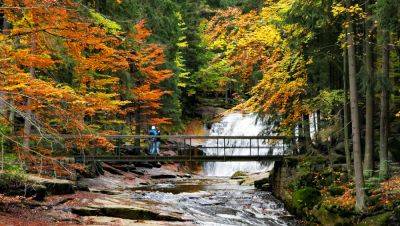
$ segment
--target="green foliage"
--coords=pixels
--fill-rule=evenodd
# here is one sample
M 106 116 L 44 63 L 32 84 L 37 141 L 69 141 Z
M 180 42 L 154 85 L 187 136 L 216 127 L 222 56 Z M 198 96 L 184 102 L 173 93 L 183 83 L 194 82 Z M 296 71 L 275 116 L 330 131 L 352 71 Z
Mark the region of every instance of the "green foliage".
M 330 194 L 330 195 L 334 196 L 338 196 L 343 195 L 345 191 L 344 188 L 341 187 L 336 185 L 333 185 L 329 187 L 328 190 Z
M 109 32 L 113 34 L 117 34 L 118 32 L 122 30 L 122 27 L 117 23 L 111 20 L 106 18 L 101 14 L 92 9 L 89 10 L 89 15 L 94 19 L 96 24 L 101 25 Z
M 343 96 L 343 91 L 341 90 L 321 90 L 317 96 L 311 99 L 307 102 L 312 112 L 314 112 L 318 110 L 323 114 L 323 116 L 331 120 L 333 116 L 337 114 L 338 109 L 340 109 L 341 105 L 342 105 L 344 100 Z
M 310 209 L 320 202 L 321 198 L 321 194 L 317 189 L 310 187 L 306 187 L 298 190 L 293 193 L 293 205 L 296 209 L 300 210 L 304 208 L 308 208 Z
M 23 168 L 22 168 L 20 163 L 19 165 L 19 160 L 15 154 L 7 153 L 5 153 L 4 156 L 4 169 L 5 171 L 14 172 L 19 174 L 24 172 Z
M 0 193 L 8 192 L 12 192 L 13 189 L 17 188 L 24 187 L 27 182 L 27 178 L 26 177 L 23 173 L 15 171 L 5 171 L 7 172 L 0 173 Z

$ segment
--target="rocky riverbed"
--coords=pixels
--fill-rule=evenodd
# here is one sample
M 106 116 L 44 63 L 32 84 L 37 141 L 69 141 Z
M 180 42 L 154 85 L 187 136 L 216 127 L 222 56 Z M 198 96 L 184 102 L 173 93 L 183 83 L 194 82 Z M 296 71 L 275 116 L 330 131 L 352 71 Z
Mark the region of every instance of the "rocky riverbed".
M 73 185 L 74 192 L 70 191 L 66 192 L 71 194 L 56 193 L 47 197 L 41 202 L 29 198 L 18 200 L 9 200 L 9 203 L 2 203 L 0 222 L 10 225 L 23 224 L 40 225 L 68 224 L 99 225 L 234 225 L 295 225 L 293 218 L 275 198 L 268 192 L 257 190 L 251 184 L 251 179 L 235 178 L 237 179 L 208 177 L 185 174 L 173 164 L 166 164 L 158 168 L 146 166 L 140 167 L 134 167 L 134 170 L 123 170 L 106 164 L 104 174 L 94 178 L 83 178 Z M 50 178 L 46 184 L 52 187 Z M 61 183 L 65 185 L 65 181 L 54 181 Z M 70 187 L 59 187 L 62 189 Z

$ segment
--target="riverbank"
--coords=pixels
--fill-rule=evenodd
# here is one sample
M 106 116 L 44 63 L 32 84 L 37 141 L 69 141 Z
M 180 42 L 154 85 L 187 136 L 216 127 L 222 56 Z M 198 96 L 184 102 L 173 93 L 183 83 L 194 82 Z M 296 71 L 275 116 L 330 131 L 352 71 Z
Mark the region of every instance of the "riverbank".
M 270 188 L 274 196 L 283 201 L 288 210 L 310 225 L 378 225 L 400 225 L 400 174 L 394 170 L 392 177 L 389 180 L 381 182 L 375 177 L 366 180 L 366 186 L 365 190 L 368 197 L 367 203 L 368 207 L 366 212 L 361 214 L 354 210 L 355 198 L 354 184 L 351 178 L 348 178 L 346 173 L 341 165 L 332 166 L 327 158 L 321 155 L 315 155 L 313 156 L 300 156 L 288 158 L 281 162 L 276 162 L 270 176 L 269 181 Z

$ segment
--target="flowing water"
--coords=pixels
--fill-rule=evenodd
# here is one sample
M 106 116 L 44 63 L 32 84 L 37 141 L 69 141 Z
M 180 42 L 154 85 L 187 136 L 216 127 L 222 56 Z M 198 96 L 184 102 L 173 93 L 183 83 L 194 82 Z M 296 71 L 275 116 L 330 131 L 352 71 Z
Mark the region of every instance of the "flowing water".
M 264 130 L 271 130 L 262 120 L 258 119 L 256 114 L 247 114 L 233 113 L 223 117 L 221 121 L 212 125 L 209 135 L 214 136 L 260 136 Z M 273 154 L 277 155 L 278 154 L 283 154 L 282 143 L 274 143 L 271 141 L 263 140 L 265 141 L 252 140 L 250 145 L 250 139 L 235 139 L 225 141 L 225 145 L 232 148 L 228 148 L 224 151 L 226 155 L 253 155 L 256 153 L 262 155 Z M 272 162 L 266 162 L 262 163 L 258 162 L 210 162 L 204 164 L 204 174 L 210 176 L 230 176 L 237 171 L 255 172 L 269 170 L 272 166 Z M 204 149 L 207 155 L 223 155 L 223 152 L 221 148 L 213 148 L 209 149 Z M 204 146 L 213 147 L 221 146 L 222 140 L 217 140 L 207 140 Z M 251 149 L 242 147 L 251 147 L 259 147 Z
M 167 206 L 167 210 L 171 212 L 183 212 L 188 218 L 193 219 L 194 224 L 203 225 L 281 225 L 295 225 L 293 218 L 284 208 L 283 204 L 278 201 L 268 192 L 255 190 L 253 186 L 241 186 L 236 183 L 223 178 L 208 178 L 200 180 L 187 180 L 176 183 L 166 183 L 136 191 L 133 196 L 135 200 L 148 201 L 157 206 Z
M 133 198 L 137 200 L 147 201 L 158 206 L 165 206 L 170 211 L 175 211 L 185 213 L 195 224 L 204 225 L 294 225 L 296 224 L 291 215 L 284 208 L 283 204 L 272 196 L 271 193 L 254 189 L 254 186 L 240 186 L 237 181 L 230 180 L 229 177 L 236 171 L 242 171 L 253 172 L 267 170 L 272 166 L 271 162 L 264 163 L 254 162 L 219 162 L 217 163 L 205 163 L 204 168 L 204 176 L 196 179 L 188 179 L 180 181 L 163 182 L 153 186 L 145 187 L 141 188 L 133 193 Z M 252 114 L 244 115 L 235 113 L 226 116 L 218 123 L 213 125 L 209 135 L 238 136 L 257 136 L 261 134 L 265 127 L 261 121 L 258 121 L 256 115 Z M 235 148 L 230 148 L 227 154 L 238 155 L 246 155 L 250 154 L 250 150 L 242 147 L 249 146 L 249 140 L 232 140 L 225 144 Z M 260 154 L 279 154 L 284 150 L 275 146 L 268 141 L 265 141 L 260 144 Z M 219 155 L 220 150 L 216 149 L 205 149 L 206 155 Z M 211 146 L 216 146 L 216 140 L 210 140 L 204 145 Z

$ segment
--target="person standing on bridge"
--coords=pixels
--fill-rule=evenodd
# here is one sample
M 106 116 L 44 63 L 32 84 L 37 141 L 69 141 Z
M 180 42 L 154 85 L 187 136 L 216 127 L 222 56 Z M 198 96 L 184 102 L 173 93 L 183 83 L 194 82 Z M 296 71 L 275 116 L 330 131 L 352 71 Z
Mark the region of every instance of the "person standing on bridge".
M 159 151 L 159 144 L 160 142 L 158 136 L 160 135 L 160 131 L 158 130 L 157 130 L 156 126 L 152 126 L 149 132 L 150 137 L 151 135 L 150 139 L 149 154 L 153 155 L 157 155 Z

